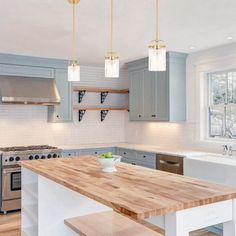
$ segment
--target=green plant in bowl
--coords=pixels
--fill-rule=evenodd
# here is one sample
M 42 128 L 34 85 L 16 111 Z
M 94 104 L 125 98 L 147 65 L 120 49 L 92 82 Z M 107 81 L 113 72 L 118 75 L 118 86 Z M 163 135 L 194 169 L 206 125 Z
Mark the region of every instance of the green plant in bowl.
M 105 159 L 115 158 L 114 157 L 112 152 L 108 152 L 103 154 L 102 154 L 98 157 Z

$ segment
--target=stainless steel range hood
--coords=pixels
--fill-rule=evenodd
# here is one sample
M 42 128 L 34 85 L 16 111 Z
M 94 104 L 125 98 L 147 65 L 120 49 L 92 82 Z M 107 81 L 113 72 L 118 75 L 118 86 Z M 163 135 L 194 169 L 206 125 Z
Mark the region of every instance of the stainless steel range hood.
M 8 76 L 0 75 L 0 102 L 3 104 L 25 104 L 48 105 L 60 104 L 60 98 L 58 90 L 54 79 L 44 78 L 36 78 L 16 76 Z

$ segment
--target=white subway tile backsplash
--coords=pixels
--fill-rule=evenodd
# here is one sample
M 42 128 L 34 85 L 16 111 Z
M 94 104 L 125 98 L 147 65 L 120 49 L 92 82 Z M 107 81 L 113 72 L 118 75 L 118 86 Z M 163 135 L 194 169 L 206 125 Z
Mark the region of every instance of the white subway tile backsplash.
M 100 121 L 100 111 L 87 111 L 81 122 L 78 122 L 78 113 L 74 111 L 74 122 L 70 123 L 47 123 L 47 107 L 42 106 L 8 105 L 0 105 L 0 146 L 29 145 L 38 145 L 42 144 L 57 145 L 73 145 L 85 143 L 99 143 L 122 142 L 124 141 L 124 131 L 125 115 L 126 111 L 110 111 L 103 122 Z M 80 86 L 89 87 L 127 88 L 127 72 L 121 72 L 121 77 L 117 79 L 104 79 L 104 69 L 99 67 L 94 67 L 82 66 L 81 71 L 81 79 Z M 126 106 L 127 95 L 118 96 L 117 94 L 109 94 L 103 106 Z M 100 101 L 100 94 L 88 93 L 84 98 L 82 105 L 84 106 L 88 105 L 101 106 Z M 76 93 L 74 93 L 74 102 L 77 103 L 78 98 Z

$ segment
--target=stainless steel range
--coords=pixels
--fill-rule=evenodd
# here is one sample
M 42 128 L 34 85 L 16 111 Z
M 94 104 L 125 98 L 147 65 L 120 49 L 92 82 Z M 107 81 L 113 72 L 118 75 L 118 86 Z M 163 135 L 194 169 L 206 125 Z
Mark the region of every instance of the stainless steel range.
M 41 146 L 30 146 L 22 147 L 24 146 L 16 147 L 12 147 L 0 148 L 1 162 L 0 187 L 0 200 L 1 206 L 0 211 L 6 213 L 13 210 L 17 210 L 21 208 L 21 168 L 18 162 L 20 161 L 27 160 L 50 159 L 57 158 L 61 157 L 62 150 L 55 147 L 44 145 Z

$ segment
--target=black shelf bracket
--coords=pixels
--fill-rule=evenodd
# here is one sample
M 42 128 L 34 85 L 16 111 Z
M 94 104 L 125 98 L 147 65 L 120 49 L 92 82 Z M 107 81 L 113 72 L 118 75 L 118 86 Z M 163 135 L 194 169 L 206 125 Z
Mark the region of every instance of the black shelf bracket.
M 101 104 L 103 104 L 109 92 L 107 91 L 105 92 L 101 92 Z
M 79 110 L 78 113 L 78 121 L 81 122 L 85 113 L 86 113 L 86 110 Z
M 78 103 L 81 103 L 84 96 L 86 92 L 86 90 L 82 90 L 78 92 Z
M 107 115 L 109 111 L 110 110 L 101 110 L 101 122 L 103 122 Z

